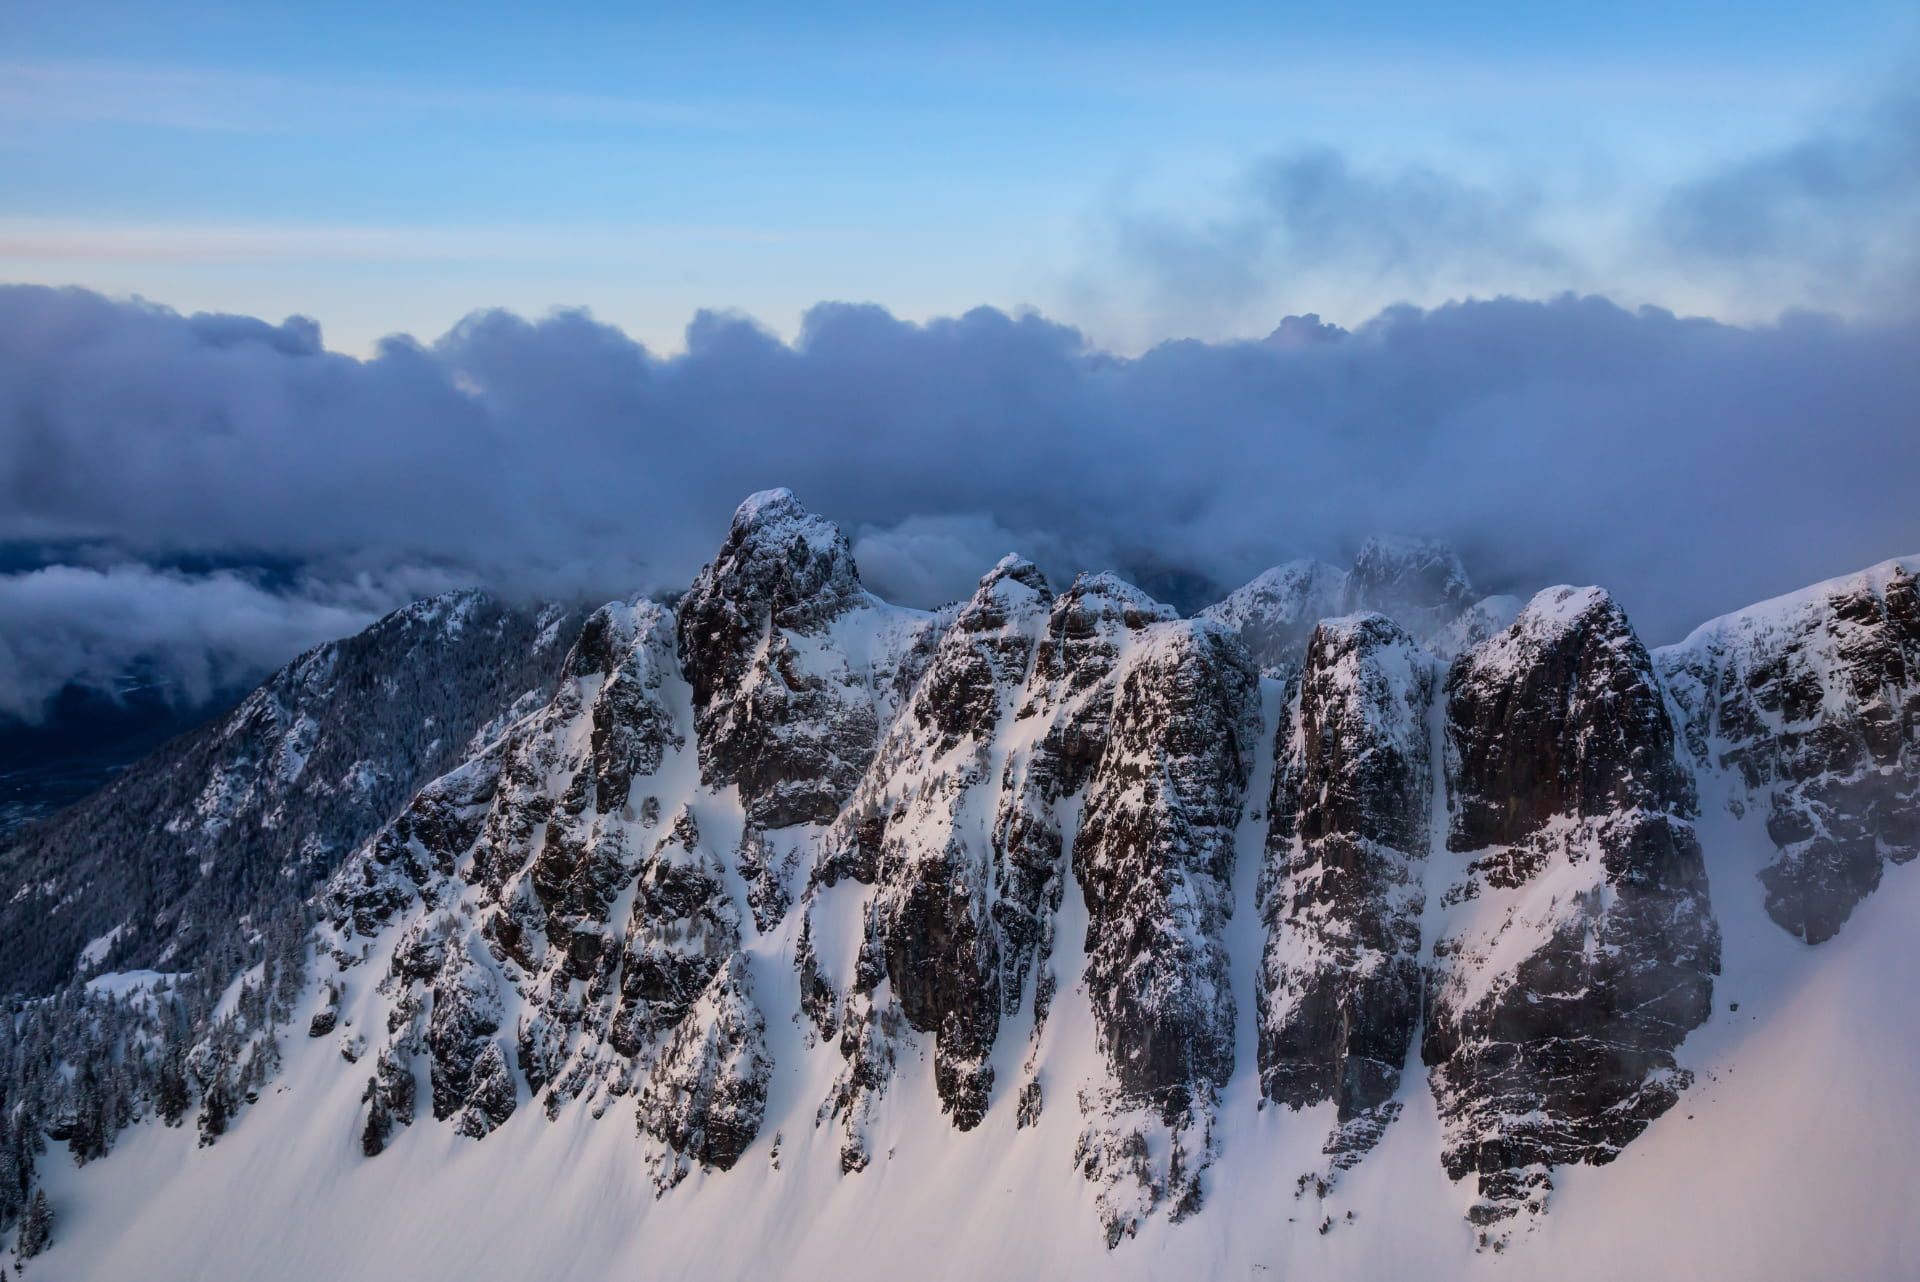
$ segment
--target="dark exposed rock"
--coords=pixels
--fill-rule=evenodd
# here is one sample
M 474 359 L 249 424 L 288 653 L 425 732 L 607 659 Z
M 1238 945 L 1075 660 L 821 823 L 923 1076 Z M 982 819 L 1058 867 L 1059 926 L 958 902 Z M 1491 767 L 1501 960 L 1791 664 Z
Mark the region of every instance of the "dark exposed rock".
M 837 830 L 852 854 L 847 867 L 854 876 L 877 883 L 877 929 L 894 998 L 910 1027 L 936 1035 L 936 1085 L 957 1127 L 970 1130 L 984 1116 L 993 1080 L 986 1059 L 997 1032 L 1003 997 L 1001 951 L 989 907 L 1000 896 L 997 867 L 974 793 L 996 784 L 992 747 L 1000 723 L 1010 719 L 1053 599 L 1044 579 L 1032 564 L 1009 556 L 989 573 L 950 627 Z
M 740 912 L 724 888 L 722 869 L 702 844 L 691 815 L 683 813 L 657 846 L 637 882 L 633 905 L 623 942 L 619 984 L 620 1001 L 608 1039 L 621 1054 L 635 1055 L 656 1035 L 680 1024 L 718 971 L 739 946 Z
M 1233 843 L 1257 731 L 1257 678 L 1243 647 L 1229 633 L 1207 624 L 1168 624 L 1147 632 L 1123 669 L 1106 746 L 1088 793 L 1084 818 L 1074 844 L 1073 863 L 1089 912 L 1087 984 L 1116 1077 L 1125 1092 L 1178 1113 L 1201 1083 L 1222 1084 L 1232 1069 L 1232 1003 L 1221 931 L 1229 914 Z
M 589 750 L 551 812 L 540 851 L 530 870 L 530 884 L 550 915 L 550 936 L 581 920 L 605 922 L 612 899 L 630 878 L 633 861 L 624 825 L 601 820 L 630 818 L 629 794 L 634 777 L 654 774 L 667 748 L 681 743 L 660 692 L 664 669 L 671 668 L 665 612 L 650 603 L 639 608 L 607 605 L 590 617 L 563 673 L 563 685 L 596 686 L 587 713 L 590 723 Z
M 323 1003 L 321 1009 L 314 1014 L 309 1022 L 308 1035 L 311 1038 L 323 1037 L 333 1032 L 338 1022 L 340 1011 L 340 990 L 334 983 L 326 983 L 322 989 Z
M 472 1065 L 466 1103 L 455 1123 L 456 1131 L 467 1138 L 482 1139 L 511 1116 L 516 1106 L 517 1092 L 513 1075 L 499 1040 L 487 1040 Z
M 1336 1100 L 1339 1126 L 1328 1145 L 1337 1165 L 1351 1165 L 1376 1140 L 1388 1119 L 1421 1012 L 1420 930 L 1432 797 L 1429 715 L 1437 682 L 1435 665 L 1407 632 L 1382 615 L 1367 614 L 1323 622 L 1313 635 L 1294 698 L 1279 730 L 1266 855 L 1259 893 L 1266 934 L 1258 996 L 1260 1077 L 1265 1098 L 1296 1108 Z
M 800 985 L 799 1002 L 802 1012 L 811 1022 L 820 1038 L 832 1038 L 837 1030 L 837 996 L 831 983 L 821 972 L 817 955 L 812 942 L 811 914 L 802 917 L 800 936 L 796 944 L 795 963 Z
M 1689 1080 L 1671 1053 L 1709 1014 L 1720 949 L 1699 845 L 1689 821 L 1695 805 L 1693 783 L 1676 756 L 1675 734 L 1649 657 L 1611 597 L 1596 589 L 1555 588 L 1537 595 L 1512 626 L 1456 663 L 1447 686 L 1448 765 L 1453 807 L 1449 847 L 1476 856 L 1446 937 L 1438 940 L 1427 995 L 1423 1049 L 1445 1134 L 1444 1164 L 1452 1179 L 1476 1174 L 1481 1198 L 1470 1218 L 1487 1225 L 1544 1203 L 1552 1165 L 1606 1162 L 1673 1102 Z
M 1461 659 L 1449 680 L 1447 709 L 1453 815 L 1448 848 L 1460 852 L 1496 850 L 1480 869 L 1491 886 L 1512 887 L 1525 882 L 1561 841 L 1548 822 L 1559 816 L 1596 817 L 1642 811 L 1688 815 L 1695 809 L 1694 784 L 1675 752 L 1673 727 L 1650 659 L 1612 599 L 1598 589 L 1551 589 L 1537 596 L 1512 628 Z
M 880 737 L 872 696 L 843 656 L 822 643 L 828 624 L 871 600 L 861 587 L 848 540 L 832 523 L 809 513 L 783 488 L 753 495 L 737 511 L 719 554 L 700 574 L 678 608 L 678 640 L 682 667 L 692 685 L 702 776 L 711 787 L 737 783 L 752 826 L 774 828 L 831 820 L 855 787 Z
M 494 1036 L 500 1029 L 502 1002 L 497 978 L 489 967 L 475 961 L 467 952 L 463 941 L 458 941 L 446 951 L 446 959 L 433 987 L 431 1015 L 425 1038 L 430 1057 L 430 1084 L 434 1118 L 443 1121 L 464 1110 L 470 1101 L 497 1108 L 497 1084 L 488 1078 L 495 1066 L 491 1057 L 499 1055 Z
M 1239 639 L 1216 624 L 1198 621 L 1152 626 L 1123 659 L 1105 747 L 1091 781 L 1071 857 L 1088 909 L 1086 986 L 1115 1091 L 1091 1110 L 1096 1114 L 1081 1142 L 1082 1168 L 1098 1186 L 1111 1241 L 1162 1200 L 1177 1218 L 1199 1204 L 1199 1177 L 1211 1157 L 1211 1112 L 1216 1093 L 1232 1072 L 1234 1010 L 1223 931 L 1230 912 L 1234 840 L 1258 731 L 1257 672 Z M 1165 1128 L 1166 1166 L 1135 1173 L 1126 1136 L 1145 1124 Z
M 1000 892 L 992 910 L 1003 959 L 1005 1012 L 1014 1011 L 1031 968 L 1040 970 L 1033 987 L 1036 1022 L 1044 1022 L 1057 981 L 1048 966 L 1055 920 L 1064 890 L 1064 848 L 1057 806 L 1086 787 L 1107 746 L 1121 648 L 1145 628 L 1175 619 L 1175 612 L 1110 574 L 1084 574 L 1053 603 L 1017 713 L 1020 733 L 1031 737 L 1031 747 L 1009 751 L 1002 772 L 992 838 Z
M 381 830 L 363 851 L 340 870 L 329 887 L 324 907 L 336 926 L 371 937 L 399 913 L 418 903 L 435 906 L 435 887 L 453 875 L 456 861 L 472 846 L 486 822 L 504 758 L 504 746 L 495 745 L 422 789 L 393 823 Z
M 1042 1085 L 1037 1077 L 1027 1081 L 1022 1087 L 1018 1098 L 1016 1114 L 1016 1126 L 1020 1129 L 1026 1129 L 1037 1124 L 1040 1119 L 1043 1107 L 1043 1094 Z
M 1700 762 L 1735 772 L 1748 797 L 1765 808 L 1767 827 L 1780 855 L 1761 875 L 1769 914 L 1784 928 L 1814 944 L 1833 936 L 1862 899 L 1878 886 L 1885 862 L 1905 863 L 1920 853 L 1920 592 L 1910 565 L 1894 562 L 1711 622 L 1657 656 L 1677 699 L 1687 711 L 1689 744 Z
M 638 1100 L 638 1121 L 641 1131 L 663 1142 L 672 1152 L 657 1168 L 656 1181 L 663 1189 L 683 1179 L 692 1163 L 718 1170 L 730 1170 L 757 1135 L 763 1119 L 772 1064 L 765 1045 L 765 1020 L 751 995 L 746 958 L 736 953 L 715 975 L 666 1048 Z

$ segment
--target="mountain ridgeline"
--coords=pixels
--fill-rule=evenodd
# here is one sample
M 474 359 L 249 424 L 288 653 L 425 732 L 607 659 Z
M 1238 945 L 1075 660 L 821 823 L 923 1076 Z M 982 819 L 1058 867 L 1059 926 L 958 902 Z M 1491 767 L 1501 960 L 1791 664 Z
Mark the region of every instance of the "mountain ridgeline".
M 1443 1168 L 1480 1243 L 1495 1246 L 1547 1208 L 1557 1167 L 1608 1163 L 1691 1088 L 1683 1044 L 1714 1012 L 1722 943 L 1698 827 L 1703 805 L 1763 813 L 1777 857 L 1754 870 L 1778 927 L 1814 945 L 1836 933 L 1886 869 L 1920 854 L 1920 561 L 1894 562 L 1708 623 L 1681 644 L 1650 653 L 1606 591 L 1556 586 L 1524 601 L 1476 595 L 1457 556 L 1427 539 L 1376 539 L 1347 571 L 1305 561 L 1278 567 L 1191 619 L 1105 573 L 1057 589 L 1028 561 L 1006 557 L 964 602 L 931 613 L 889 606 L 864 590 L 843 533 L 778 489 L 743 504 L 718 555 L 681 599 L 528 615 L 471 595 L 424 604 L 296 663 L 236 710 L 0 854 L 8 887 L 0 988 L 53 996 L 20 1003 L 1 1040 L 0 1225 L 26 1213 L 39 1140 L 112 1130 L 151 1112 L 217 1139 L 274 1071 L 279 1037 L 331 1037 L 363 1093 L 353 1128 L 368 1160 L 436 1121 L 475 1141 L 576 1108 L 638 1130 L 657 1190 L 781 1146 L 768 1117 L 783 1054 L 824 1066 L 804 1114 L 833 1137 L 841 1179 L 889 1156 L 876 1137 L 918 1073 L 957 1132 L 1007 1109 L 1022 1129 L 1071 1109 L 1075 1161 L 1112 1247 L 1149 1222 L 1204 1213 L 1210 1165 L 1239 1135 L 1228 1084 L 1254 1073 L 1259 1104 L 1327 1126 L 1322 1165 L 1276 1199 L 1327 1189 L 1369 1158 L 1415 1091 L 1431 1093 Z M 101 1038 L 50 1043 L 49 1007 L 94 1011 Z

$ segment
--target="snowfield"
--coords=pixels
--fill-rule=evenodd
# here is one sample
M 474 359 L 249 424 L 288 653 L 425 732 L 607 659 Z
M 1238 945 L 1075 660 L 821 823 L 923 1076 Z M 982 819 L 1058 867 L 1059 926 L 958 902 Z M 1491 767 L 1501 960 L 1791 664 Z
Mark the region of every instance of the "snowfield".
M 1709 813 L 1701 827 L 1726 949 L 1714 1016 L 1681 1050 L 1696 1084 L 1609 1166 L 1559 1170 L 1551 1210 L 1501 1252 L 1478 1251 L 1461 1211 L 1470 1197 L 1435 1162 L 1439 1126 L 1416 1053 L 1403 1082 L 1404 1113 L 1325 1201 L 1294 1193 L 1300 1175 L 1320 1170 L 1333 1110 L 1259 1109 L 1249 1010 L 1242 1009 L 1235 1073 L 1221 1104 L 1222 1150 L 1208 1174 L 1205 1212 L 1180 1225 L 1149 1219 L 1137 1239 L 1106 1249 L 1088 1185 L 1072 1168 L 1080 1118 L 1070 1106 L 1049 1107 L 1033 1129 L 1016 1130 L 1012 1108 L 994 1107 L 977 1130 L 958 1134 L 939 1112 L 929 1058 L 903 1064 L 869 1170 L 842 1177 L 834 1128 L 814 1126 L 814 1112 L 841 1060 L 829 1045 L 806 1050 L 792 1021 L 769 1021 L 777 1068 L 761 1138 L 732 1172 L 694 1176 L 656 1200 L 641 1136 L 612 1115 L 597 1124 L 579 1100 L 552 1123 L 528 1108 L 479 1145 L 433 1123 L 407 1127 L 375 1161 L 359 1153 L 360 1074 L 343 1071 L 334 1038 L 289 1040 L 285 1073 L 217 1146 L 196 1149 L 192 1129 L 142 1125 L 122 1138 L 110 1159 L 76 1169 L 54 1152 L 42 1166 L 60 1216 L 55 1249 L 27 1266 L 36 1282 L 123 1278 L 437 1281 L 780 1278 L 870 1282 L 922 1279 L 1045 1278 L 1585 1279 L 1902 1280 L 1920 1276 L 1920 1217 L 1905 1213 L 1920 1173 L 1920 876 L 1896 870 L 1838 938 L 1810 949 L 1768 920 L 1754 872 L 1774 855 L 1760 820 Z M 1097 1072 L 1084 997 L 1067 990 L 1056 1005 L 1054 1047 L 1088 1047 L 1084 1056 L 1045 1060 L 1043 1081 L 1061 1106 L 1075 1081 Z M 783 940 L 763 940 L 755 981 L 792 986 Z M 1235 982 L 1249 992 L 1259 949 L 1240 948 Z M 1007 1037 L 1002 1059 L 1017 1059 L 1022 1041 Z

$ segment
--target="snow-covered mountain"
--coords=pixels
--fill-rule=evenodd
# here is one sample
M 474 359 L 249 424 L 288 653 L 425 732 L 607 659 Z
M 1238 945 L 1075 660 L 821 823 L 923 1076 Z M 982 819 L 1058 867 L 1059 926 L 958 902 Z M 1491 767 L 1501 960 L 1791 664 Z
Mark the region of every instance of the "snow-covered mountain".
M 29 994 L 1 1030 L 0 1213 L 53 1243 L 27 1267 L 46 1276 L 547 1277 L 1411 1276 L 1902 1277 L 1920 1270 L 1903 1194 L 1920 1185 L 1920 1003 L 1907 984 L 1920 886 L 1884 867 L 1920 852 L 1920 559 L 1894 562 L 1708 623 L 1680 645 L 1651 653 L 1600 588 L 1477 600 L 1457 557 L 1429 540 L 1377 539 L 1346 572 L 1310 562 L 1278 567 L 1191 620 L 1104 573 L 1059 590 L 1011 555 L 961 604 L 933 614 L 886 605 L 863 589 L 845 536 L 780 490 L 743 504 L 718 555 L 682 598 L 528 616 L 469 597 L 415 607 L 410 641 L 294 665 L 217 726 L 164 754 L 1 858 L 18 902 L 0 980 Z M 187 872 L 134 901 L 100 890 L 153 849 Z M 180 930 L 235 892 L 251 895 L 232 931 Z M 413 703 L 437 671 L 468 673 L 431 710 Z M 359 760 L 387 762 L 388 794 L 355 791 Z M 98 836 L 64 881 L 53 863 Z

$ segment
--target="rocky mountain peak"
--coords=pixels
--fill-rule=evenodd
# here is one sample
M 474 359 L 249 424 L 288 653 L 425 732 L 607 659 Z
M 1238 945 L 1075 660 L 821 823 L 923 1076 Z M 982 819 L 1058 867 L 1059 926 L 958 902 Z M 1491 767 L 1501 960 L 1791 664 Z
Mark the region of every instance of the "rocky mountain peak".
M 1460 659 L 1449 682 L 1449 712 L 1458 787 L 1450 847 L 1460 851 L 1494 847 L 1521 849 L 1557 815 L 1596 815 L 1642 808 L 1690 815 L 1696 806 L 1691 778 L 1675 756 L 1675 732 L 1651 660 L 1616 601 L 1603 588 L 1558 586 L 1536 594 L 1512 625 Z
M 1556 1164 L 1604 1164 L 1677 1100 L 1691 1080 L 1672 1054 L 1687 1033 L 1709 1018 L 1721 939 L 1709 900 L 1703 853 L 1691 821 L 1696 799 L 1652 660 L 1613 598 L 1598 588 L 1556 587 L 1536 595 L 1511 626 L 1456 661 L 1447 680 L 1445 708 L 1451 850 L 1469 856 L 1465 879 L 1442 893 L 1446 912 L 1427 985 L 1423 1052 L 1446 1138 L 1443 1162 L 1453 1177 L 1476 1176 L 1480 1198 L 1469 1217 L 1487 1227 L 1544 1204 Z
M 1433 781 L 1430 720 L 1440 668 L 1405 630 L 1384 615 L 1368 613 L 1323 621 L 1314 631 L 1294 696 L 1279 728 L 1260 901 L 1267 935 L 1258 987 L 1260 1079 L 1265 1097 L 1297 1109 L 1332 1099 L 1338 1120 L 1325 1148 L 1336 1171 L 1357 1163 L 1397 1114 L 1400 1077 L 1419 1021 L 1424 870 L 1430 843 Z
M 677 609 L 677 633 L 680 664 L 692 688 L 703 778 L 716 787 L 737 782 L 754 828 L 776 828 L 830 820 L 853 788 L 878 742 L 879 728 L 870 673 L 857 670 L 825 634 L 828 626 L 854 610 L 878 605 L 860 585 L 849 542 L 836 525 L 805 510 L 788 490 L 757 493 L 740 506 L 715 561 L 702 570 Z
M 1688 746 L 1702 766 L 1730 771 L 1737 782 L 1732 809 L 1759 808 L 1779 856 L 1759 874 L 1766 889 L 1766 910 L 1779 925 L 1813 944 L 1831 937 L 1880 881 L 1885 864 L 1905 864 L 1920 855 L 1920 575 L 1920 557 L 1886 563 L 1715 620 L 1657 657 L 1687 721 Z
M 1473 589 L 1461 560 L 1451 545 L 1435 538 L 1405 534 L 1373 536 L 1364 543 L 1347 578 L 1347 610 L 1374 610 L 1388 615 L 1415 633 L 1427 633 L 1444 625 L 1472 605 Z
M 688 600 L 722 598 L 750 616 L 765 611 L 779 627 L 805 629 L 823 624 L 864 596 L 848 539 L 835 523 L 806 510 L 789 490 L 782 488 L 758 492 L 740 505 L 714 562 L 696 580 Z
M 975 631 L 1001 626 L 1009 616 L 1021 612 L 1030 605 L 1050 606 L 1054 597 L 1046 578 L 1035 564 L 1010 553 L 981 578 L 974 595 L 961 610 L 957 621 L 959 626 Z
M 1085 621 L 1090 628 L 1098 620 L 1116 620 L 1131 628 L 1139 628 L 1150 622 L 1177 619 L 1178 611 L 1156 600 L 1140 588 L 1108 571 L 1080 573 L 1062 599 L 1073 619 Z
M 1218 603 L 1202 610 L 1199 615 L 1240 632 L 1243 642 L 1263 669 L 1278 671 L 1297 665 L 1307 640 L 1320 620 L 1340 613 L 1345 597 L 1348 574 L 1320 560 L 1300 559 L 1272 567 Z
M 1376 612 L 1394 620 L 1432 654 L 1449 660 L 1507 626 L 1522 605 L 1516 598 L 1497 596 L 1475 602 L 1472 586 L 1456 550 L 1442 540 L 1410 535 L 1385 535 L 1368 538 L 1349 571 L 1310 559 L 1290 561 L 1269 569 L 1199 615 L 1237 631 L 1262 669 L 1279 676 L 1299 670 L 1308 639 L 1321 620 L 1348 614 Z

